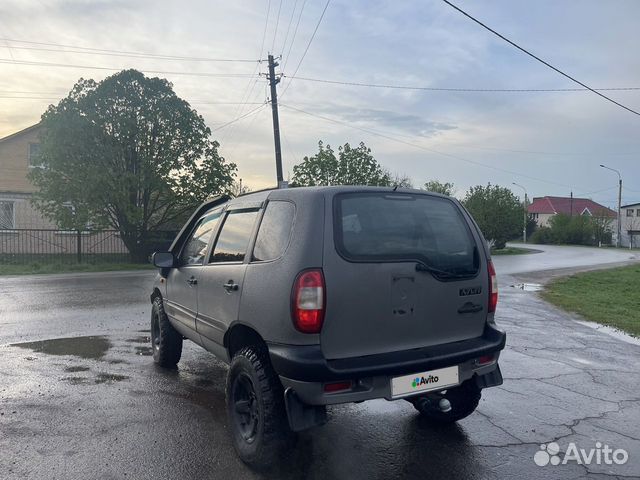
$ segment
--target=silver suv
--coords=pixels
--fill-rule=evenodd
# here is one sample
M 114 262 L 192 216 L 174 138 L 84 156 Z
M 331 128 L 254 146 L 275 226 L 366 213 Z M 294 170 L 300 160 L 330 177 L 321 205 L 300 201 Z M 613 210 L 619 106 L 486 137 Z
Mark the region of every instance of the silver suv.
M 227 410 L 234 446 L 243 461 L 258 468 L 268 466 L 295 437 L 294 433 L 326 422 L 326 405 L 377 399 L 408 400 L 425 418 L 438 423 L 456 422 L 474 412 L 483 389 L 503 383 L 497 359 L 505 344 L 505 335 L 493 322 L 498 293 L 495 273 L 484 237 L 467 211 L 455 199 L 419 190 L 361 187 L 313 187 L 262 191 L 234 198 L 218 198 L 204 203 L 182 229 L 168 252 L 155 252 L 153 262 L 160 270 L 152 294 L 151 338 L 155 363 L 174 368 L 180 359 L 183 339 L 190 339 L 230 365 L 226 385 Z

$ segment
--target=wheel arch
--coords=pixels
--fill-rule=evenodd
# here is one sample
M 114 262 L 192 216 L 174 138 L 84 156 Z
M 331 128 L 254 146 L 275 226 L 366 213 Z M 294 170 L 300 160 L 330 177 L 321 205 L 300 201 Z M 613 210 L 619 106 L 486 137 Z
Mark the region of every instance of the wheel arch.
M 254 345 L 263 348 L 267 351 L 267 346 L 265 341 L 259 333 L 254 328 L 242 323 L 234 323 L 227 331 L 224 336 L 223 344 L 229 355 L 229 360 L 233 359 L 234 354 L 245 346 Z
M 152 294 L 150 296 L 150 300 L 152 304 L 154 302 L 156 298 L 160 298 L 161 301 L 162 299 L 162 295 L 158 287 L 154 287 Z

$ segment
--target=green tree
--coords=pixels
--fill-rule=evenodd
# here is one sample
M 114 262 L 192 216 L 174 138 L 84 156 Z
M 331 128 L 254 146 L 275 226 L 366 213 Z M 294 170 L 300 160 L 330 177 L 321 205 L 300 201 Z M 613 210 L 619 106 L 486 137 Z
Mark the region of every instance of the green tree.
M 449 196 L 453 196 L 455 192 L 455 188 L 453 183 L 449 182 L 441 182 L 436 179 L 428 181 L 424 184 L 424 189 L 428 191 L 438 193 Z
M 402 188 L 413 189 L 413 184 L 411 178 L 405 174 L 393 173 L 393 174 L 389 171 L 385 169 L 384 171 L 390 179 L 389 186 L 397 186 L 398 188 Z
M 522 228 L 522 205 L 509 188 L 489 184 L 485 187 L 480 185 L 470 188 L 467 192 L 463 201 L 464 205 L 476 221 L 487 240 L 493 243 L 494 248 L 502 250 L 508 240 L 518 237 Z
M 227 191 L 235 176 L 236 166 L 218 155 L 218 143 L 210 138 L 211 132 L 200 115 L 174 93 L 171 83 L 163 79 L 146 77 L 136 70 L 124 70 L 98 83 L 92 80 L 80 79 L 66 98 L 47 110 L 42 117 L 41 157 L 43 168 L 33 169 L 29 177 L 38 189 L 34 202 L 41 211 L 63 228 L 81 228 L 89 222 L 96 226 L 116 228 L 135 261 L 142 261 L 148 253 L 155 232 L 179 224 L 203 199 Z
M 302 162 L 293 167 L 293 173 L 292 184 L 299 186 L 353 185 L 376 185 L 389 186 L 392 181 L 391 177 L 375 159 L 371 154 L 371 150 L 362 142 L 355 148 L 351 147 L 349 143 L 339 147 L 337 157 L 330 145 L 325 145 L 320 140 L 318 153 L 310 157 L 305 156 Z
M 586 215 L 576 215 L 558 214 L 553 216 L 549 221 L 549 227 L 545 227 L 537 230 L 530 239 L 533 243 L 589 245 L 610 244 L 612 235 L 611 228 L 611 218 L 606 216 L 606 212 L 596 212 L 596 216 Z

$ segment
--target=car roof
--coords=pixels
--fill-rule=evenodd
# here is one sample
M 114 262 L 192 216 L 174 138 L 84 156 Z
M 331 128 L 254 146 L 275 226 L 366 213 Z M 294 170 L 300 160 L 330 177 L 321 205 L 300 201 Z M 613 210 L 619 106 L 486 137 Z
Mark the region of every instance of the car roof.
M 312 196 L 329 194 L 333 196 L 341 193 L 376 192 L 388 193 L 395 192 L 400 193 L 425 194 L 442 197 L 451 198 L 444 195 L 437 193 L 419 189 L 400 188 L 388 187 L 366 186 L 338 185 L 338 186 L 293 187 L 282 189 L 268 189 L 241 195 L 230 200 L 229 204 L 235 206 L 244 204 L 249 205 L 263 202 L 268 199 L 293 199 L 308 195 Z

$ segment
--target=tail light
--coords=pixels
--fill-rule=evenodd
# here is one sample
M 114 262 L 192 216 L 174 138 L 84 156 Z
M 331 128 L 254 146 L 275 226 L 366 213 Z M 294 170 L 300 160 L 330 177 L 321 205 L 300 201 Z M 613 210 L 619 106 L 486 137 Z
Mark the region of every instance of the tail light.
M 476 360 L 476 364 L 479 365 L 485 365 L 489 364 L 493 362 L 495 358 L 495 354 L 488 354 L 490 355 L 485 355 L 480 357 Z
M 300 272 L 295 281 L 292 296 L 292 313 L 294 326 L 300 331 L 304 333 L 320 333 L 323 324 L 325 303 L 325 284 L 322 270 L 318 269 L 311 269 Z
M 498 300 L 498 287 L 497 278 L 496 274 L 495 269 L 491 260 L 488 261 L 489 285 L 489 299 L 488 312 L 490 313 L 496 311 Z

